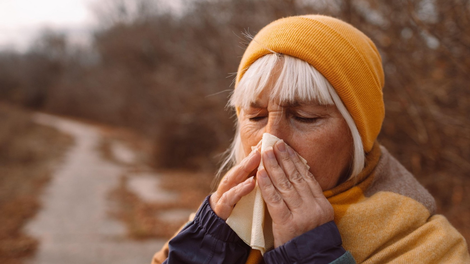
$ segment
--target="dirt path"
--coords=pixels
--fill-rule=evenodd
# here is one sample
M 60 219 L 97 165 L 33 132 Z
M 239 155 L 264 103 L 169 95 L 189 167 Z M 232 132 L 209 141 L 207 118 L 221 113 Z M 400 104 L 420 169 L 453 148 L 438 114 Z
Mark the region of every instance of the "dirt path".
M 38 114 L 35 118 L 37 122 L 52 126 L 75 137 L 75 144 L 66 156 L 62 165 L 55 173 L 42 198 L 42 209 L 27 227 L 27 232 L 40 240 L 40 245 L 35 257 L 26 263 L 31 264 L 58 264 L 66 263 L 71 264 L 78 263 L 83 264 L 102 263 L 125 264 L 150 263 L 153 253 L 162 246 L 163 241 L 155 240 L 140 242 L 127 239 L 125 226 L 108 216 L 107 212 L 111 205 L 107 197 L 110 190 L 118 185 L 119 178 L 125 171 L 125 166 L 112 163 L 103 159 L 98 152 L 97 147 L 101 136 L 99 130 L 89 125 L 43 114 Z

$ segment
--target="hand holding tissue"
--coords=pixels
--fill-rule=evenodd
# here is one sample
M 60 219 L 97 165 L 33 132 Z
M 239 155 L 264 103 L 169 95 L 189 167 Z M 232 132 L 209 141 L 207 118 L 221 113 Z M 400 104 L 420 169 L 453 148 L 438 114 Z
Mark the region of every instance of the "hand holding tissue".
M 236 205 L 226 222 L 237 234 L 242 240 L 253 248 L 259 250 L 263 254 L 274 247 L 274 241 L 272 229 L 272 221 L 267 209 L 259 188 L 257 184 L 253 191 L 241 198 L 241 199 Z M 270 147 L 273 147 L 280 139 L 275 136 L 268 133 L 264 133 L 261 142 L 261 154 Z M 263 168 L 263 164 L 262 160 L 257 170 Z M 304 163 L 306 164 L 306 160 L 299 156 Z

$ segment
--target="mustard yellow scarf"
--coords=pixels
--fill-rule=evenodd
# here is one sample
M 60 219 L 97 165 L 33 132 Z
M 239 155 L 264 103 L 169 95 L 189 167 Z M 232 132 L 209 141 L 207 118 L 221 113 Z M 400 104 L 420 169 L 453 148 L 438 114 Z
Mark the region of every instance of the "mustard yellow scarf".
M 376 143 L 366 158 L 366 166 L 359 176 L 323 193 L 334 207 L 335 215 L 335 221 L 340 231 L 343 241 L 343 247 L 350 252 L 358 263 L 470 263 L 470 258 L 465 240 L 451 225 L 446 218 L 440 215 L 435 215 L 435 203 L 433 198 L 399 162 L 390 155 L 386 149 L 381 147 Z M 259 251 L 252 250 L 246 264 L 253 264 L 264 263 Z
M 401 164 L 389 154 L 387 150 L 376 143 L 366 157 L 366 165 L 363 171 L 355 178 L 343 183 L 332 189 L 324 192 L 334 209 L 335 213 L 335 220 L 343 240 L 343 247 L 350 252 L 358 263 L 470 263 L 467 245 L 464 238 L 451 225 L 446 218 L 440 215 L 435 215 L 435 203 L 433 198 Z M 245 264 L 255 264 L 264 263 L 259 251 L 252 250 Z M 160 263 L 167 257 L 168 247 L 164 248 L 154 256 L 153 264 Z

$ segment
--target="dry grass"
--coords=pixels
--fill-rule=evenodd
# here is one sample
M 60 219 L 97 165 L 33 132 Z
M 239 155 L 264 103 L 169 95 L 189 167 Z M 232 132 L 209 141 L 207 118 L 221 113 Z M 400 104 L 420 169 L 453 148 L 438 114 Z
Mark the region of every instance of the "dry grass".
M 159 214 L 169 210 L 181 209 L 195 212 L 203 200 L 211 192 L 211 183 L 213 179 L 213 174 L 205 172 L 198 172 L 183 170 L 159 170 L 157 171 L 150 166 L 153 162 L 151 158 L 154 150 L 152 144 L 142 136 L 124 129 L 117 128 L 103 127 L 102 131 L 105 135 L 102 139 L 98 148 L 103 158 L 113 162 L 127 167 L 126 174 L 121 176 L 119 186 L 110 192 L 109 198 L 113 204 L 113 208 L 109 212 L 111 216 L 116 218 L 123 222 L 127 227 L 128 236 L 134 239 L 161 238 L 168 239 L 187 221 L 183 219 L 169 222 L 159 218 Z M 140 173 L 147 173 L 155 175 L 159 178 L 159 187 L 167 191 L 177 194 L 179 198 L 171 202 L 150 202 L 142 200 L 139 196 L 131 191 L 128 185 L 128 181 Z M 113 152 L 113 144 L 123 144 L 134 151 L 137 155 L 135 162 L 130 164 L 121 162 Z
M 69 136 L 62 134 L 51 128 L 36 124 L 31 119 L 31 114 L 23 110 L 6 105 L 0 103 L 0 120 L 2 120 L 0 128 L 0 243 L 0 263 L 7 264 L 21 264 L 23 258 L 32 254 L 38 245 L 38 241 L 32 237 L 23 233 L 22 229 L 29 219 L 34 216 L 40 207 L 38 198 L 43 188 L 50 178 L 52 166 L 59 161 L 68 146 L 72 145 L 72 140 Z
M 162 188 L 177 193 L 179 198 L 171 202 L 146 202 L 141 199 L 128 188 L 127 183 L 129 176 L 122 176 L 119 187 L 112 191 L 110 198 L 116 202 L 116 208 L 111 214 L 115 217 L 121 220 L 126 224 L 129 236 L 135 239 L 156 238 L 163 238 L 168 239 L 188 220 L 177 220 L 170 222 L 163 220 L 156 216 L 168 210 L 180 209 L 184 209 L 195 212 L 203 200 L 211 192 L 210 185 L 212 179 L 212 175 L 205 173 L 197 173 L 185 171 L 159 171 Z
M 144 164 L 150 163 L 150 156 L 149 154 L 152 150 L 152 143 L 146 137 L 141 135 L 137 133 L 124 128 L 106 126 L 102 124 L 94 123 L 95 127 L 100 127 L 101 132 L 103 136 L 100 140 L 98 146 L 98 150 L 103 158 L 109 161 L 116 163 L 120 165 L 128 166 L 132 166 L 134 165 L 138 167 Z M 117 157 L 116 156 L 115 149 L 113 149 L 113 145 L 120 144 L 129 149 L 133 151 L 135 155 L 135 161 L 131 162 L 131 164 L 125 162 Z

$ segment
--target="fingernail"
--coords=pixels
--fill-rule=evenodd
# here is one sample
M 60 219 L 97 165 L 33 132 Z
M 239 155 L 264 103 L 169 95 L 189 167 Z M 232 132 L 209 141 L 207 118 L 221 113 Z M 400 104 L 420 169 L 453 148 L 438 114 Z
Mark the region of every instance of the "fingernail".
M 286 145 L 284 141 L 282 141 L 276 144 L 276 145 L 279 151 L 284 152 L 286 152 Z
M 266 152 L 267 155 L 269 159 L 275 159 L 275 157 L 272 147 L 271 147 L 267 149 Z

